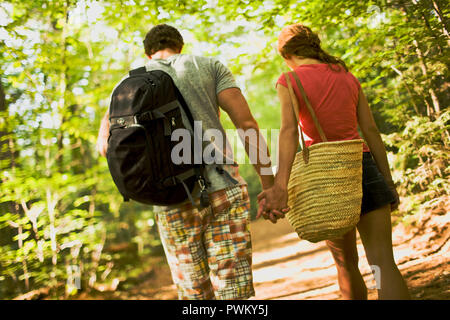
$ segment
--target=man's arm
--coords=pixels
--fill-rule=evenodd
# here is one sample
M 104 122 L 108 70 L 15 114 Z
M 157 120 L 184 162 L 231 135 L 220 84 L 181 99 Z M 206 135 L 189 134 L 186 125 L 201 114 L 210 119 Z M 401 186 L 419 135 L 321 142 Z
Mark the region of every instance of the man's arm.
M 107 146 L 108 146 L 109 130 L 109 109 L 108 109 L 105 114 L 101 121 L 101 123 L 97 140 L 97 144 L 96 146 L 97 150 L 102 156 L 106 156 Z
M 221 107 L 230 117 L 230 118 L 237 129 L 242 129 L 244 132 L 248 130 L 256 130 L 257 141 L 251 141 L 251 139 L 245 139 L 244 143 L 245 149 L 249 158 L 254 158 L 250 155 L 257 155 L 255 159 L 250 159 L 256 171 L 260 178 L 263 189 L 270 188 L 273 184 L 274 178 L 271 172 L 271 163 L 268 148 L 264 137 L 260 134 L 258 124 L 252 115 L 246 100 L 238 88 L 228 88 L 219 92 L 218 97 L 218 102 Z M 267 155 L 267 158 L 263 159 L 259 155 Z

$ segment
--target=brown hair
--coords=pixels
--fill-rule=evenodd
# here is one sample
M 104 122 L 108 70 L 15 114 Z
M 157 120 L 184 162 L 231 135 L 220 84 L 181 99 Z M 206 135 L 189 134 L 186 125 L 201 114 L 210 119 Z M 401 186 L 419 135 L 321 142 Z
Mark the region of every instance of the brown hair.
M 145 53 L 149 56 L 153 55 L 156 52 L 168 48 L 180 52 L 184 44 L 183 39 L 179 31 L 175 28 L 166 24 L 160 24 L 155 26 L 147 33 L 145 38 L 143 42 L 144 43 Z
M 333 65 L 340 65 L 347 71 L 349 71 L 344 61 L 328 53 L 321 48 L 321 42 L 317 34 L 313 32 L 310 28 L 301 24 L 295 24 L 284 27 L 278 38 L 278 50 L 283 58 L 287 59 L 291 54 L 299 57 L 316 59 L 328 64 L 333 69 Z

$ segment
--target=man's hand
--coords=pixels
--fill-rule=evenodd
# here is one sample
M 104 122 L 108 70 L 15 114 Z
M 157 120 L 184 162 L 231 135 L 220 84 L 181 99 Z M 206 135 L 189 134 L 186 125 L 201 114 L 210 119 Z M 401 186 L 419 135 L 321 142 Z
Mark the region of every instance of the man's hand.
M 264 197 L 262 200 L 258 201 L 258 209 L 256 218 L 258 219 L 262 216 L 265 220 L 269 220 L 273 223 L 275 224 L 277 221 L 277 217 L 270 211 L 266 211 L 266 200 Z
M 287 189 L 279 187 L 278 185 L 275 185 L 265 190 L 258 195 L 258 200 L 262 200 L 264 197 L 266 200 L 266 209 L 269 210 L 275 210 L 280 211 L 283 209 L 288 207 L 287 203 L 288 199 L 288 196 Z
M 101 123 L 97 140 L 96 148 L 98 152 L 99 152 L 101 156 L 106 156 L 107 149 L 108 145 L 109 131 L 109 112 L 108 110 L 102 119 Z
M 258 195 L 258 199 L 259 205 L 257 217 L 258 219 L 261 215 L 266 219 L 270 219 L 274 224 L 279 219 L 285 218 L 285 215 L 290 209 L 287 204 L 288 197 L 287 190 L 275 185 L 274 186 L 265 190 Z
M 99 134 L 97 141 L 96 148 L 98 152 L 99 152 L 101 156 L 105 157 L 106 155 L 108 144 L 109 133 L 108 135 L 101 135 Z

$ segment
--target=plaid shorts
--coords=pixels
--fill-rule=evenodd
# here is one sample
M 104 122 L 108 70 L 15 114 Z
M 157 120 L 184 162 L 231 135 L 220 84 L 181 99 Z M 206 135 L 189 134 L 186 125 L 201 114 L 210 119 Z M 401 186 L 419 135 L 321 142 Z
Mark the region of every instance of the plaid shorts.
M 246 185 L 242 185 L 220 190 L 210 195 L 211 206 L 200 210 L 189 203 L 173 209 L 156 213 L 156 219 L 161 239 L 171 271 L 173 280 L 177 287 L 179 298 L 184 300 L 211 299 L 229 300 L 234 299 L 246 299 L 254 296 L 252 273 L 251 240 L 249 227 L 250 217 L 249 211 L 250 203 Z

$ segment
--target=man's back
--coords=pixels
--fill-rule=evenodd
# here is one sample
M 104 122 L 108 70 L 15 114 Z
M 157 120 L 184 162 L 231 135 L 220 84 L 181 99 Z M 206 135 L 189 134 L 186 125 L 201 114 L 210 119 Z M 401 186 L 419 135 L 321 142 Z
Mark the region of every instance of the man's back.
M 239 181 L 239 186 L 235 185 L 226 173 L 220 174 L 221 168 L 214 165 L 206 165 L 206 178 L 212 183 L 209 187 L 209 206 L 202 208 L 188 202 L 169 208 L 160 207 L 155 210 L 155 218 L 174 281 L 177 286 L 180 299 L 246 299 L 254 295 L 251 265 L 251 239 L 249 227 L 250 217 L 250 204 L 246 183 L 238 174 L 237 167 L 226 166 L 223 168 Z M 243 139 L 247 154 L 258 155 L 254 165 L 264 190 L 273 186 L 273 178 L 270 160 L 263 163 L 261 155 L 264 151 L 268 155 L 265 140 L 259 131 L 258 125 L 252 115 L 245 99 L 236 84 L 229 70 L 216 59 L 179 54 L 182 50 L 184 42 L 179 31 L 168 25 L 162 24 L 153 27 L 147 34 L 144 40 L 145 53 L 151 60 L 146 67 L 147 70 L 161 70 L 170 75 L 187 103 L 195 121 L 201 121 L 203 133 L 210 133 L 214 130 L 213 138 L 219 131 L 225 139 L 225 133 L 219 119 L 219 105 L 229 116 L 234 125 L 243 132 L 255 131 L 257 140 L 251 143 L 250 139 Z M 97 147 L 102 155 L 106 155 L 110 125 L 107 111 L 101 123 Z M 276 222 L 276 218 L 270 213 L 271 222 Z
M 229 88 L 238 88 L 230 71 L 219 61 L 213 58 L 182 54 L 175 54 L 165 59 L 153 59 L 148 62 L 146 66 L 147 71 L 154 70 L 162 70 L 169 74 L 180 91 L 188 105 L 195 121 L 201 121 L 203 132 L 213 129 L 219 130 L 225 138 L 226 136 L 219 119 L 219 109 L 217 99 L 218 94 L 222 91 Z M 234 185 L 231 180 L 216 170 L 216 166 L 212 165 L 206 167 L 206 175 L 211 184 L 208 192 L 214 192 Z M 236 169 L 229 166 L 224 166 L 225 170 L 238 179 L 240 184 L 245 184 L 244 180 L 234 173 Z M 232 155 L 231 150 L 227 149 L 227 156 L 232 159 Z

